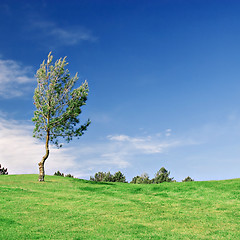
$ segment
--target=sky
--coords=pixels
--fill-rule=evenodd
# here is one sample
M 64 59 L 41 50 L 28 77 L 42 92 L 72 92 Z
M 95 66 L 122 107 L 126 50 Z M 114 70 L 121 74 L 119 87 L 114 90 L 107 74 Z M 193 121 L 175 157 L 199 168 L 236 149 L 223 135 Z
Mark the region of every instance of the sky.
M 72 0 L 68 1 L 46 0 L 33 1 L 0 0 L 0 164 L 8 169 L 9 174 L 38 174 L 38 164 L 45 152 L 44 143 L 32 137 L 34 125 L 31 120 L 35 109 L 33 103 L 33 95 L 37 82 L 34 74 L 51 50 L 54 60 L 67 56 L 68 68 L 72 76 L 79 74 L 79 85 L 87 79 L 90 90 L 86 106 L 83 107 L 80 119 L 83 124 L 89 117 L 92 123 L 81 138 L 64 144 L 60 150 L 50 145 L 50 155 L 45 164 L 46 175 L 53 175 L 56 170 L 79 178 L 88 179 L 99 171 L 114 173 L 121 170 L 129 182 L 135 176 L 147 173 L 151 179 L 161 167 L 165 167 L 176 181 L 180 181 L 189 176 L 197 181 L 239 178 L 240 158 L 240 2 L 232 0 L 122 0 L 115 1 L 105 0 Z

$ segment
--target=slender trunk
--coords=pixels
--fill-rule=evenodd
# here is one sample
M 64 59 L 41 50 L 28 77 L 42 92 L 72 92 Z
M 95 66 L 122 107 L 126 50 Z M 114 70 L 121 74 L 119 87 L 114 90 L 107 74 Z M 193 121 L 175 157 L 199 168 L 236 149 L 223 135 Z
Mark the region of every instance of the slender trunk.
M 50 132 L 51 131 L 47 130 L 47 133 L 45 146 L 46 152 L 42 159 L 42 161 L 38 163 L 39 167 L 39 181 L 44 181 L 45 174 L 44 169 L 44 164 L 49 155 L 49 138 Z

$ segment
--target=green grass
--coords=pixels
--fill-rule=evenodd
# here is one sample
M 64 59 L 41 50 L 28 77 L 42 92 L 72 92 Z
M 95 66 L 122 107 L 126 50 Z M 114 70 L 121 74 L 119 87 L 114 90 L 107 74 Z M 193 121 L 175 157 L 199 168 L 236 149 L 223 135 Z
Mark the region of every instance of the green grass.
M 38 175 L 1 175 L 0 180 L 0 239 L 105 239 L 222 239 L 240 239 L 240 179 L 202 182 L 168 183 L 145 185 L 137 185 L 122 183 L 97 183 L 83 180 L 51 176 L 46 176 L 46 182 L 37 182 Z

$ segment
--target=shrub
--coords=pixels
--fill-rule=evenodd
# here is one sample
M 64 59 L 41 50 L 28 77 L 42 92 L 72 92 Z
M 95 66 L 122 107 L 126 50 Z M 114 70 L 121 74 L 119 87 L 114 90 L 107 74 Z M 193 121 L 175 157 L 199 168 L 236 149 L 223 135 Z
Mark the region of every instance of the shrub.
M 189 176 L 187 177 L 183 180 L 181 181 L 184 182 L 195 181 L 190 177 Z
M 105 173 L 103 173 L 104 177 L 103 175 L 103 180 L 101 181 L 106 182 L 114 182 L 113 177 L 113 175 L 109 172 Z
M 60 176 L 64 177 L 64 173 L 62 173 L 59 171 L 58 171 L 54 173 L 54 176 Z
M 90 180 L 100 182 L 104 181 L 104 176 L 105 178 L 106 173 L 102 172 L 97 172 L 99 173 L 95 173 L 94 177 L 90 177 Z
M 116 182 L 127 182 L 125 177 L 123 173 L 120 171 L 119 171 L 115 173 L 113 177 L 113 181 Z
M 174 179 L 169 177 L 170 173 L 171 172 L 167 171 L 163 166 L 156 174 L 154 179 L 152 179 L 153 183 L 157 183 L 156 184 L 164 182 L 172 182 L 173 180 Z
M 138 176 L 134 177 L 130 183 L 139 184 L 150 184 L 152 182 L 149 178 L 149 175 L 146 173 L 144 173 L 140 176 Z
M 1 163 L 0 165 L 0 175 L 8 175 L 7 168 L 1 167 Z
M 103 182 L 126 182 L 126 179 L 124 175 L 119 171 L 117 172 L 113 175 L 109 172 L 105 173 L 107 172 L 99 172 L 95 173 L 94 177 L 90 177 L 91 182 L 92 181 Z
M 70 174 L 68 174 L 64 176 L 67 177 L 74 178 L 74 176 Z

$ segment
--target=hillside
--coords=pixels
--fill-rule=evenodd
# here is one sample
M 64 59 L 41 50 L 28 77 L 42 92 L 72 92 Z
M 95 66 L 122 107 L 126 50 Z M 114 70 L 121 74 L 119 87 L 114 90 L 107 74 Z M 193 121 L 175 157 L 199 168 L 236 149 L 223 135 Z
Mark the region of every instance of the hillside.
M 240 239 L 240 179 L 202 182 L 168 183 L 145 185 L 136 185 L 124 183 L 97 183 L 83 180 L 51 176 L 46 176 L 46 182 L 39 183 L 37 175 L 1 175 L 0 180 L 0 239 L 120 239 L 232 239 Z

